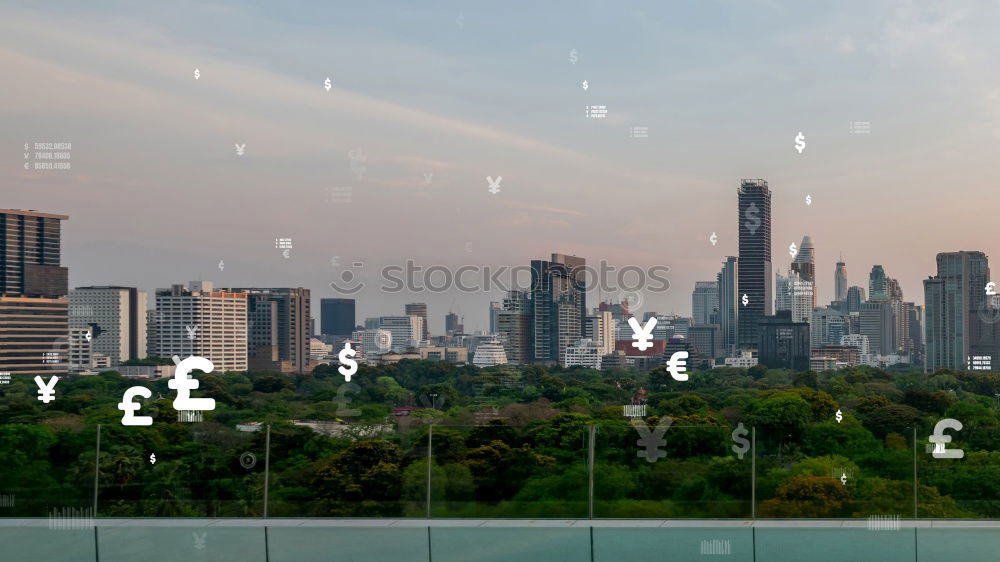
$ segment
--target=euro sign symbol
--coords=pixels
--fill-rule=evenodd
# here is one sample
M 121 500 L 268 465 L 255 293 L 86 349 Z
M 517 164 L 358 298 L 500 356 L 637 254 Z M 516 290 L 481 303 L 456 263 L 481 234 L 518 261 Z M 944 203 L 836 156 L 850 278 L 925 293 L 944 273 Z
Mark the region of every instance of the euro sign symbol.
M 335 415 L 348 417 L 359 416 L 361 412 L 357 409 L 350 409 L 346 407 L 352 400 L 344 395 L 348 391 L 356 393 L 361 392 L 361 387 L 353 383 L 345 383 L 338 388 L 337 397 L 335 401 L 338 405 Z
M 356 355 L 356 351 L 351 348 L 350 342 L 345 342 L 344 347 L 338 354 L 338 360 L 341 364 L 338 370 L 345 378 L 345 382 L 350 382 L 351 378 L 358 370 L 358 362 L 351 358 Z
M 985 288 L 985 294 L 988 296 L 993 296 L 997 294 L 995 288 L 997 283 L 993 282 L 988 282 Z
M 761 221 L 759 217 L 759 213 L 760 211 L 755 204 L 752 201 L 744 213 L 746 220 L 743 225 L 747 228 L 751 235 L 754 235 L 761 225 Z
M 679 381 L 686 381 L 690 377 L 686 373 L 686 360 L 689 356 L 689 352 L 685 351 L 679 351 L 674 353 L 673 353 L 667 363 L 666 369 L 673 379 Z
M 133 414 L 141 408 L 141 404 L 133 401 L 136 396 L 140 396 L 147 399 L 151 397 L 151 390 L 142 386 L 134 386 L 127 389 L 124 394 L 121 402 L 116 407 L 124 412 L 121 422 L 122 426 L 151 426 L 154 420 L 149 416 L 137 416 Z
M 957 431 L 962 430 L 963 425 L 960 421 L 950 418 L 945 418 L 936 423 L 933 434 L 929 436 L 928 441 L 936 444 L 931 453 L 934 458 L 960 459 L 964 457 L 964 450 L 960 449 L 946 449 L 945 444 L 952 441 L 952 436 L 944 434 L 944 430 L 949 429 Z
M 205 358 L 192 356 L 179 361 L 176 355 L 174 359 L 177 364 L 174 376 L 167 384 L 170 389 L 176 390 L 177 396 L 173 402 L 173 409 L 178 410 L 197 410 L 210 411 L 215 409 L 215 400 L 211 398 L 191 398 L 190 391 L 199 388 L 200 383 L 197 379 L 189 378 L 189 373 L 193 370 L 200 370 L 206 373 L 212 372 L 214 368 L 213 362 Z

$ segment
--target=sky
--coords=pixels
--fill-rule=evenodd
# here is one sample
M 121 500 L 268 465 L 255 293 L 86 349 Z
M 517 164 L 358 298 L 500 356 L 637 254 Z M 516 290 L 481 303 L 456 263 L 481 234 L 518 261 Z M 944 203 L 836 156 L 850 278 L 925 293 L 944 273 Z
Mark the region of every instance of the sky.
M 271 2 L 55 2 L 4 2 L 0 12 L 0 206 L 65 214 L 63 259 L 72 285 L 113 284 L 154 289 L 201 278 L 223 286 L 303 286 L 311 289 L 317 318 L 320 298 L 342 296 L 328 285 L 348 271 L 367 284 L 357 297 L 359 318 L 402 313 L 405 302 L 428 302 L 431 332 L 442 333 L 448 309 L 463 315 L 467 330 L 487 328 L 488 301 L 502 299 L 502 292 L 380 292 L 379 269 L 411 259 L 420 266 L 522 266 L 558 251 L 621 267 L 669 266 L 669 291 L 643 291 L 639 311 L 689 314 L 695 280 L 714 280 L 725 256 L 737 254 L 737 190 L 741 178 L 764 178 L 773 191 L 773 268 L 784 272 L 792 260 L 787 248 L 808 233 L 815 242 L 818 303 L 832 300 L 835 263 L 842 253 L 851 283 L 864 286 L 873 263 L 900 281 L 905 299 L 923 303 L 922 280 L 935 272 L 935 253 L 962 250 L 993 252 L 1000 102 L 1000 4 L 981 2 L 750 2 L 537 3 Z M 23 170 L 25 142 L 72 142 L 71 171 Z M 586 118 L 587 105 L 606 105 L 606 119 Z M 293 239 L 288 259 L 275 246 L 275 238 Z M 852 134 L 855 121 L 869 121 L 871 134 Z M 631 127 L 647 127 L 648 138 L 630 138 Z M 487 178 L 502 177 L 499 193 L 490 193 Z M 799 154 L 794 139 L 801 130 L 807 147 Z

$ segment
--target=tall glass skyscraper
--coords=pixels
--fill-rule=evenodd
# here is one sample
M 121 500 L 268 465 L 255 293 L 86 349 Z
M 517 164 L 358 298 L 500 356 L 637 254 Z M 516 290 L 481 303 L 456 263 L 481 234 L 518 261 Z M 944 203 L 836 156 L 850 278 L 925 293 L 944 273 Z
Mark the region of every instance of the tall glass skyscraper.
M 846 301 L 848 297 L 847 272 L 846 265 L 842 258 L 836 263 L 835 280 L 835 301 Z
M 741 305 L 738 290 L 738 258 L 729 256 L 717 276 L 719 311 L 719 321 L 723 347 L 726 354 L 731 356 L 735 355 L 738 337 L 738 319 Z
M 874 265 L 871 270 L 869 278 L 869 300 L 885 300 L 889 298 L 889 294 L 885 271 L 881 265 Z
M 985 287 L 989 279 L 988 257 L 983 253 L 976 251 L 943 252 L 937 255 L 937 276 L 924 280 L 925 299 L 926 351 L 926 370 L 931 372 L 940 368 L 965 369 L 982 330 L 979 312 L 986 309 L 987 301 Z
M 583 338 L 586 315 L 586 274 L 584 258 L 554 253 L 550 261 L 531 260 L 531 290 L 534 360 L 541 362 L 562 362 L 566 348 Z
M 739 305 L 737 346 L 742 349 L 755 349 L 758 343 L 758 324 L 764 316 L 772 314 L 773 304 L 771 253 L 771 194 L 767 182 L 761 179 L 743 179 L 738 191 L 739 223 L 739 268 L 738 283 Z M 746 305 L 742 298 L 746 295 Z

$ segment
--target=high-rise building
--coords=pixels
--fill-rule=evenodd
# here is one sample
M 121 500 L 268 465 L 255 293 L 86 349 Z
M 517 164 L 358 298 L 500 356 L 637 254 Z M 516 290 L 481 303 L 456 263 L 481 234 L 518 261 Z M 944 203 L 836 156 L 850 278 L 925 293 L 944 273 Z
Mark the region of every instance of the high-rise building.
M 862 303 L 860 315 L 860 334 L 867 336 L 872 355 L 890 355 L 895 353 L 894 343 L 895 339 L 895 321 L 891 304 L 889 300 L 870 301 Z
M 405 305 L 405 314 L 409 316 L 420 316 L 423 320 L 422 325 L 423 325 L 420 339 L 423 341 L 429 340 L 428 316 L 428 312 L 426 303 L 410 303 Z
M 869 300 L 875 301 L 878 300 L 885 300 L 889 298 L 888 288 L 886 275 L 882 265 L 874 265 L 869 276 Z
M 786 310 L 792 312 L 792 321 L 811 323 L 814 298 L 813 284 L 809 281 L 803 280 L 798 272 L 790 269 L 787 277 L 776 272 L 776 288 L 775 293 L 776 299 L 775 310 Z
M 61 266 L 61 221 L 68 220 L 67 216 L 31 211 L 0 209 L 0 370 L 16 375 L 48 375 L 68 373 L 69 329 L 68 273 L 66 268 Z
M 821 307 L 813 310 L 810 326 L 810 346 L 814 349 L 828 345 L 839 345 L 842 337 L 848 333 L 847 316 L 842 312 L 831 307 Z
M 694 348 L 698 350 L 701 356 L 707 359 L 712 359 L 723 357 L 724 353 L 721 338 L 721 331 L 718 325 L 712 324 L 706 325 L 694 325 L 689 328 L 687 338 Z
M 531 303 L 528 292 L 516 289 L 508 291 L 507 295 L 502 302 L 502 309 L 497 316 L 499 340 L 503 346 L 508 362 L 516 364 L 523 364 L 529 362 L 532 356 L 531 347 L 532 343 L 531 332 Z
M 78 329 L 89 330 L 90 334 L 89 345 L 92 353 L 103 353 L 109 357 L 112 365 L 117 365 L 126 360 L 145 358 L 147 349 L 147 293 L 132 287 L 108 286 L 77 287 L 69 292 L 70 313 L 69 326 L 71 330 Z
M 738 192 L 739 263 L 738 292 L 741 300 L 743 295 L 747 295 L 747 305 L 741 303 L 738 318 L 738 346 L 742 349 L 754 349 L 758 344 L 759 321 L 771 313 L 773 304 L 771 254 L 771 194 L 767 182 L 761 179 L 743 179 Z
M 926 341 L 925 350 L 925 369 L 930 372 L 940 368 L 957 369 L 966 369 L 984 330 L 983 324 L 978 317 L 980 312 L 987 309 L 987 300 L 984 288 L 990 277 L 987 256 L 979 250 L 937 253 L 937 275 L 924 280 Z
M 309 354 L 311 293 L 309 289 L 301 288 L 233 288 L 228 291 L 247 293 L 248 341 L 248 356 L 253 370 L 279 370 L 283 372 L 306 372 L 309 365 Z
M 464 328 L 458 315 L 453 312 L 449 311 L 445 318 L 446 328 L 446 335 L 453 335 L 461 333 L 464 333 Z
M 713 314 L 719 310 L 719 286 L 717 281 L 696 281 L 694 290 L 692 294 L 692 315 L 695 324 L 710 324 Z
M 815 250 L 813 242 L 810 236 L 805 235 L 801 241 L 801 245 L 791 265 L 791 270 L 798 274 L 801 281 L 809 282 L 811 289 L 811 297 L 810 310 L 816 306 L 816 293 L 815 288 L 816 284 L 815 267 Z
M 867 336 L 859 334 L 849 334 L 841 337 L 841 345 L 856 347 L 858 349 L 863 361 L 865 357 L 871 355 L 870 343 Z
M 717 275 L 717 281 L 719 292 L 719 320 L 723 349 L 727 355 L 733 355 L 738 345 L 738 319 L 741 306 L 741 298 L 738 292 L 738 257 L 728 256 L 721 270 Z
M 248 369 L 248 355 L 247 292 L 214 290 L 211 281 L 192 281 L 187 288 L 180 284 L 172 285 L 170 289 L 158 289 L 156 293 L 156 337 L 155 356 L 168 358 L 174 356 L 184 357 L 197 356 L 209 359 L 214 365 L 214 372 L 241 371 Z
M 584 335 L 584 319 L 586 315 L 585 282 L 585 260 L 579 257 L 553 253 L 551 261 L 531 260 L 534 360 L 541 362 L 561 362 L 565 355 L 565 349 Z
M 860 313 L 861 305 L 866 300 L 865 288 L 858 286 L 850 286 L 847 292 L 847 309 L 849 313 Z
M 488 331 L 492 334 L 499 334 L 499 315 L 503 308 L 502 302 L 497 301 L 491 301 L 489 304 L 489 327 Z
M 835 278 L 835 301 L 846 301 L 848 297 L 848 288 L 847 269 L 845 263 L 842 258 L 836 263 Z
M 760 327 L 758 347 L 758 363 L 773 369 L 782 368 L 796 370 L 806 370 L 810 368 L 810 333 L 809 324 L 804 322 L 796 322 L 792 320 L 790 311 L 779 311 L 774 315 L 763 318 L 760 322 Z
M 344 298 L 324 298 L 320 300 L 321 310 L 321 333 L 325 335 L 345 337 L 352 333 L 356 326 L 356 304 L 354 299 Z
M 923 313 L 924 307 L 912 303 L 908 303 L 909 321 L 908 320 L 909 329 L 909 339 L 911 347 L 910 352 L 910 365 L 922 365 L 924 361 Z
M 409 347 L 417 347 L 422 336 L 423 318 L 419 316 L 411 315 L 405 315 L 403 316 L 386 316 L 380 317 L 380 329 L 390 332 L 392 336 L 392 350 L 396 352 L 403 352 Z

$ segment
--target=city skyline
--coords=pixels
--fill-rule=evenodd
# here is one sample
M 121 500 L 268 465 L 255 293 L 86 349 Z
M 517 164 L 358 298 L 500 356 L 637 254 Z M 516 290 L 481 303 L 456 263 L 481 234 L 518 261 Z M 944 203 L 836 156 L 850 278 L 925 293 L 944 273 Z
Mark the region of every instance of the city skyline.
M 532 19 L 497 7 L 463 6 L 464 26 L 457 26 L 455 7 L 409 11 L 404 5 L 364 8 L 352 23 L 335 18 L 335 8 L 316 5 L 313 19 L 264 7 L 233 11 L 219 5 L 119 6 L 114 27 L 90 7 L 54 1 L 41 8 L 4 6 L 0 20 L 0 67 L 7 77 L 0 179 L 8 188 L 3 206 L 68 214 L 65 258 L 73 287 L 114 283 L 154 290 L 162 280 L 211 279 L 220 285 L 303 286 L 316 298 L 339 297 L 327 283 L 357 259 L 369 273 L 403 256 L 456 268 L 465 263 L 520 264 L 555 250 L 620 265 L 670 265 L 673 290 L 647 299 L 642 308 L 688 314 L 689 287 L 712 277 L 725 256 L 738 253 L 730 212 L 732 183 L 742 177 L 764 177 L 773 193 L 775 271 L 785 271 L 784 249 L 807 234 L 816 242 L 817 305 L 832 300 L 830 273 L 840 252 L 856 276 L 881 263 L 914 300 L 938 253 L 972 248 L 995 254 L 988 203 L 996 175 L 992 148 L 1000 132 L 1000 96 L 994 79 L 997 6 L 917 7 L 908 4 L 807 6 L 647 6 L 628 11 L 538 9 Z M 409 302 L 426 302 L 434 332 L 455 295 L 359 295 L 359 317 L 392 314 Z M 24 171 L 23 143 L 51 141 L 73 142 L 72 171 Z M 456 304 L 470 330 L 487 327 L 487 303 L 499 295 L 459 295 Z M 237 23 L 224 29 L 185 14 L 213 7 Z M 607 119 L 585 119 L 581 110 L 590 103 L 608 104 Z M 293 238 L 290 259 L 275 250 L 273 238 Z M 504 177 L 497 195 L 488 193 L 486 177 Z M 628 138 L 631 126 L 648 126 L 649 138 Z M 871 123 L 869 134 L 851 133 L 855 120 Z M 808 144 L 801 154 L 792 145 L 799 130 Z M 664 33 L 636 33 L 652 20 Z M 697 37 L 685 30 L 686 20 L 700 23 Z M 739 30 L 759 31 L 749 46 Z M 925 228 L 930 216 L 950 228 Z M 280 40 L 294 27 L 296 43 Z

